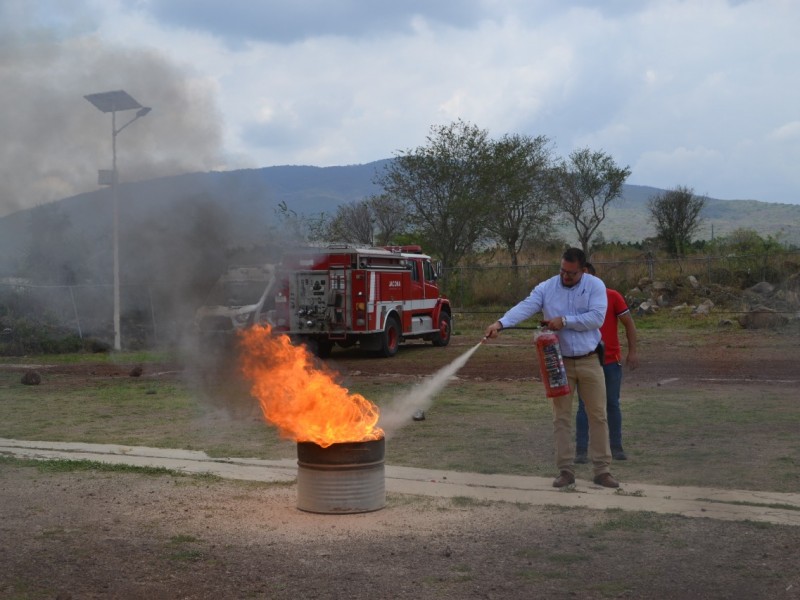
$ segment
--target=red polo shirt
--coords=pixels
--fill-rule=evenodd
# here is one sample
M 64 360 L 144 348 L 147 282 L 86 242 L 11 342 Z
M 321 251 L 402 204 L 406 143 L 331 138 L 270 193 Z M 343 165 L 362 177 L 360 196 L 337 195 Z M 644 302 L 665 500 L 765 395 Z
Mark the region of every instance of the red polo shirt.
M 607 294 L 608 304 L 606 316 L 603 324 L 600 329 L 605 348 L 605 355 L 604 360 L 605 364 L 617 362 L 621 362 L 621 347 L 619 339 L 618 330 L 619 317 L 630 311 L 624 298 L 618 291 L 608 288 L 606 290 Z

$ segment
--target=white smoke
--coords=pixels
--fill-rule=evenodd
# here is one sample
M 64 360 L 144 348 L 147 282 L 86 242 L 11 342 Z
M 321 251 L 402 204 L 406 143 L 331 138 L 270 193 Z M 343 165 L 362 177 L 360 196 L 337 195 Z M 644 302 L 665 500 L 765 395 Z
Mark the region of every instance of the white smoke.
M 187 68 L 172 63 L 159 53 L 144 47 L 133 48 L 109 44 L 90 34 L 61 38 L 46 28 L 25 21 L 29 11 L 16 2 L 0 2 L 0 129 L 3 133 L 3 142 L 0 146 L 0 216 L 98 188 L 98 170 L 112 168 L 111 115 L 99 111 L 83 97 L 88 94 L 124 89 L 142 105 L 152 107 L 152 112 L 117 135 L 117 162 L 121 181 L 133 181 L 220 167 L 222 145 L 221 118 L 216 104 L 214 84 L 197 76 Z M 134 116 L 135 111 L 117 112 L 117 129 Z
M 445 386 L 448 382 L 466 363 L 483 342 L 482 341 L 450 363 L 403 394 L 394 398 L 381 407 L 381 413 L 378 425 L 384 430 L 386 439 L 391 438 L 394 433 L 402 427 L 412 421 L 413 414 L 418 410 L 427 410 L 432 404 L 435 397 Z

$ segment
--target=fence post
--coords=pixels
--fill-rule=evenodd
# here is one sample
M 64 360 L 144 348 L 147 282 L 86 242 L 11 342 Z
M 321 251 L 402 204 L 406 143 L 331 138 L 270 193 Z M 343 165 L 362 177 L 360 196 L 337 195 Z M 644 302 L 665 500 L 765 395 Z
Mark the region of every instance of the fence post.
M 158 341 L 157 329 L 155 316 L 154 311 L 154 306 L 151 287 L 149 286 L 147 287 L 148 293 L 153 330 L 154 343 L 157 343 Z
M 76 322 L 77 327 L 79 336 L 81 340 L 83 339 L 81 326 L 76 303 L 73 290 L 73 286 L 68 286 L 69 290 Z

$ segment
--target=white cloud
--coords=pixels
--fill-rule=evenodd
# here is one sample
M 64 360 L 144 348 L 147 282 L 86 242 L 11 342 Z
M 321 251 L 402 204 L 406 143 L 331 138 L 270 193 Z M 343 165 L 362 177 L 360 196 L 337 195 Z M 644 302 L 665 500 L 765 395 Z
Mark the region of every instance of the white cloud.
M 796 120 L 784 124 L 776 128 L 770 132 L 767 137 L 768 141 L 783 142 L 795 142 L 800 140 L 800 121 Z
M 680 183 L 720 198 L 754 197 L 763 200 L 800 202 L 800 188 L 792 167 L 800 161 L 797 118 L 800 90 L 795 73 L 800 55 L 795 29 L 800 19 L 800 4 L 788 0 L 728 1 L 649 0 L 643 1 L 475 0 L 471 2 L 370 2 L 367 12 L 359 2 L 294 5 L 275 0 L 267 2 L 192 0 L 193 11 L 182 11 L 190 0 L 89 0 L 64 3 L 42 0 L 36 13 L 63 36 L 94 34 L 138 51 L 155 50 L 215 98 L 220 112 L 209 116 L 219 124 L 228 168 L 294 164 L 332 165 L 371 162 L 423 144 L 431 126 L 462 118 L 490 131 L 493 136 L 515 133 L 550 136 L 561 155 L 585 145 L 611 153 L 619 164 L 632 166 L 631 183 L 668 187 Z M 5 0 L 5 6 L 25 7 L 30 3 Z

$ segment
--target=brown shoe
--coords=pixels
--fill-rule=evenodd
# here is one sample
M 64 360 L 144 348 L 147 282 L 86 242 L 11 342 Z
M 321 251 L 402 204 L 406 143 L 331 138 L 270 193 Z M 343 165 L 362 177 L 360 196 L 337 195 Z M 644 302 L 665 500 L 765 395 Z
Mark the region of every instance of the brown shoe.
M 573 474 L 568 471 L 562 470 L 559 476 L 554 480 L 552 485 L 556 488 L 561 488 L 575 483 L 575 478 Z
M 593 482 L 598 485 L 609 488 L 619 488 L 619 482 L 609 473 L 603 473 L 594 477 Z

